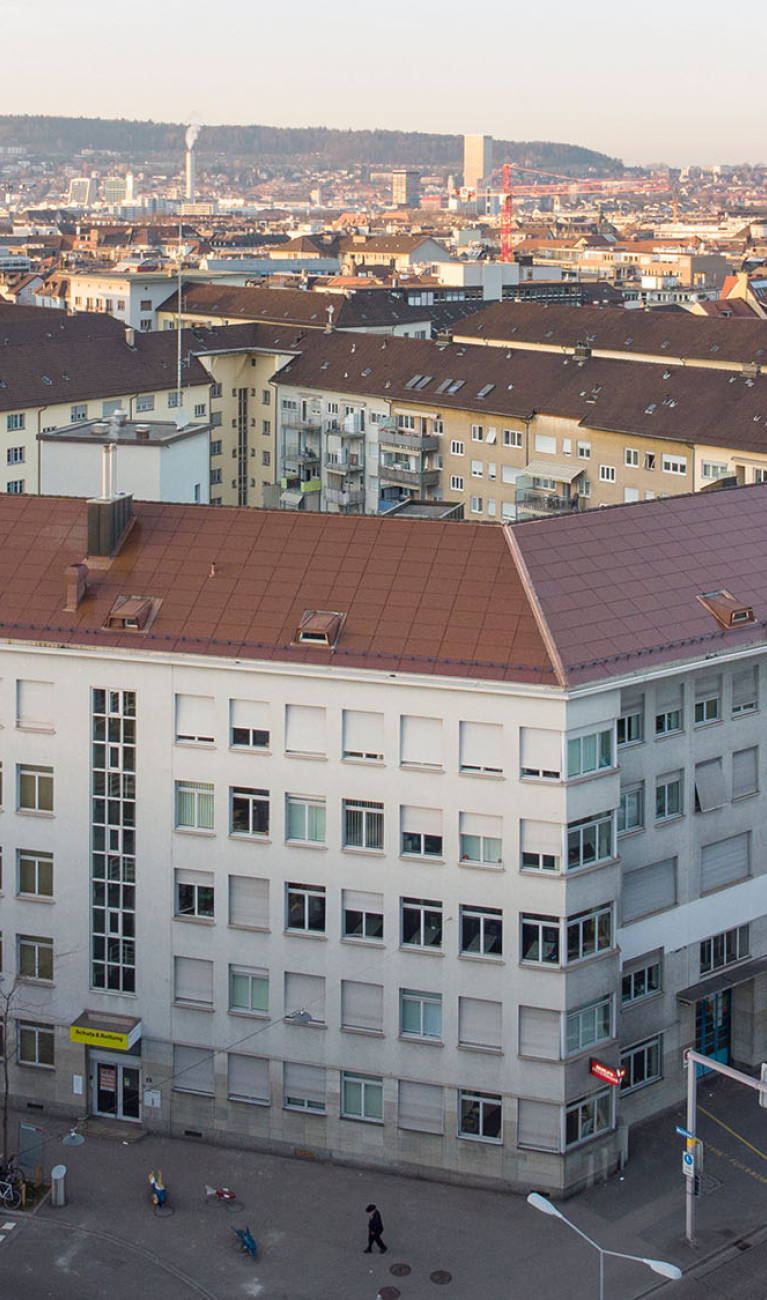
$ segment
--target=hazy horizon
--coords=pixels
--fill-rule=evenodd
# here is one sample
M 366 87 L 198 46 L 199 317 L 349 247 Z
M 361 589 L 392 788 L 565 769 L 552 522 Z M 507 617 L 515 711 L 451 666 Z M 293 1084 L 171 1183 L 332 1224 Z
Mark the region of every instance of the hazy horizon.
M 759 75 L 725 76 L 721 53 L 728 43 L 724 23 L 715 24 L 712 7 L 678 0 L 673 9 L 650 0 L 639 17 L 600 0 L 590 0 L 577 11 L 557 0 L 545 10 L 513 11 L 492 0 L 478 14 L 426 0 L 416 10 L 404 0 L 389 0 L 385 12 L 338 0 L 320 9 L 306 0 L 296 0 L 284 18 L 274 9 L 244 11 L 234 0 L 220 0 L 214 11 L 197 0 L 155 6 L 136 0 L 128 15 L 88 0 L 66 6 L 38 0 L 32 11 L 20 0 L 0 0 L 0 19 L 7 49 L 21 52 L 34 35 L 34 73 L 25 59 L 5 60 L 2 111 L 14 115 L 120 118 L 215 125 L 326 126 L 337 129 L 378 129 L 457 134 L 481 132 L 506 140 L 545 140 L 584 146 L 638 165 L 662 162 L 673 165 L 758 162 L 767 158 L 763 129 L 763 96 Z M 744 0 L 737 10 L 738 38 L 757 33 L 764 21 L 755 0 Z

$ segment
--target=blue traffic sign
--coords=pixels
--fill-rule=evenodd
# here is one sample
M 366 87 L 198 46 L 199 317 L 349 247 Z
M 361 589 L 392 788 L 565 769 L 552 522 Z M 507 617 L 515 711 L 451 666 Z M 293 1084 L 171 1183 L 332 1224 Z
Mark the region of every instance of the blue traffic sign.
M 688 1130 L 681 1126 L 677 1125 L 675 1129 L 676 1133 L 681 1136 L 689 1140 L 694 1140 L 695 1135 Z

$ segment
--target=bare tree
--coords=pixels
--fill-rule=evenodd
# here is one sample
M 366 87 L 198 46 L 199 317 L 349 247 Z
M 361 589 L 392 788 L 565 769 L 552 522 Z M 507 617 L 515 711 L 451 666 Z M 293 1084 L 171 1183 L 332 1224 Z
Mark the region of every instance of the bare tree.
M 2 1158 L 6 1163 L 9 1159 L 8 1126 L 8 1118 L 10 1095 L 10 1085 L 9 1080 L 10 1064 L 15 1048 L 14 1004 L 23 981 L 20 975 L 16 974 L 8 988 L 4 987 L 5 979 L 0 974 L 0 1069 L 2 1073 L 3 1096 L 2 1101 Z

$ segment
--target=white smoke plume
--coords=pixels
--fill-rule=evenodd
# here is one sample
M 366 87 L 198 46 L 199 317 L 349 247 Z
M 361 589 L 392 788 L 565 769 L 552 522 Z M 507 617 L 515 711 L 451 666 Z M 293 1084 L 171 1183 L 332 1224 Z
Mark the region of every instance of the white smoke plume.
M 201 129 L 196 125 L 188 125 L 185 135 L 185 144 L 187 150 L 192 150 L 199 135 Z

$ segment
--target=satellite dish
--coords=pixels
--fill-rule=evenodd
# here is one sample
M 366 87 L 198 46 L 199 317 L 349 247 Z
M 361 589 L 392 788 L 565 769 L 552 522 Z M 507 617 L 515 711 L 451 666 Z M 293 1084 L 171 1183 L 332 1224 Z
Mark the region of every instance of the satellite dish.
M 177 429 L 181 430 L 188 426 L 190 422 L 189 414 L 182 408 L 177 411 L 174 418 Z

